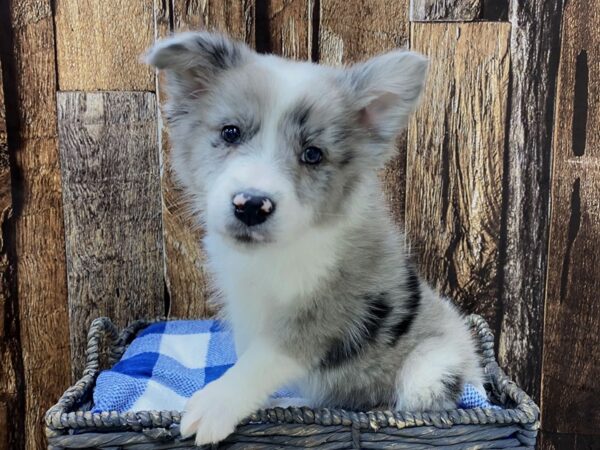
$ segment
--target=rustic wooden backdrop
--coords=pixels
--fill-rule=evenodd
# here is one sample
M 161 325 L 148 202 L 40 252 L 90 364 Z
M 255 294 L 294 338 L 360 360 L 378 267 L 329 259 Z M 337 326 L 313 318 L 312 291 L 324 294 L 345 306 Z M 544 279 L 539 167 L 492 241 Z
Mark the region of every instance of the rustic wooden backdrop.
M 188 318 L 210 314 L 204 301 L 208 291 L 199 242 L 201 232 L 186 215 L 185 200 L 169 176 L 167 132 L 160 118 L 161 84 L 154 71 L 139 63 L 139 56 L 157 38 L 179 30 L 209 28 L 225 31 L 260 51 L 333 64 L 350 63 L 393 47 L 411 47 L 431 57 L 429 82 L 422 106 L 398 144 L 398 157 L 382 174 L 392 213 L 407 232 L 423 273 L 438 289 L 454 298 L 465 310 L 485 315 L 496 333 L 498 358 L 507 371 L 542 405 L 542 448 L 600 448 L 600 79 L 600 0 L 411 0 L 193 0 L 1 0 L 0 5 L 0 383 L 0 449 L 43 449 L 42 414 L 81 371 L 86 328 L 95 316 L 108 315 L 123 325 L 137 317 L 167 314 Z

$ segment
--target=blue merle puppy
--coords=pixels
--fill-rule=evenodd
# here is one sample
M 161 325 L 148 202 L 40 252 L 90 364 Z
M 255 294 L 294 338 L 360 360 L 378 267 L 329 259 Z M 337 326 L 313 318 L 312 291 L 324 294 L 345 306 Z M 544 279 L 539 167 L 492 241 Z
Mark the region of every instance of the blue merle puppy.
M 349 67 L 335 68 L 255 53 L 247 46 L 217 34 L 202 32 L 180 34 L 157 43 L 150 51 L 146 61 L 165 72 L 169 100 L 165 110 L 170 129 L 173 169 L 206 231 L 204 242 L 210 271 L 222 302 L 223 313 L 233 328 L 239 361 L 222 377 L 191 397 L 180 427 L 184 435 L 196 434 L 197 444 L 218 442 L 228 436 L 240 420 L 265 403 L 272 392 L 295 382 L 312 405 L 364 410 L 379 407 L 416 411 L 454 408 L 465 382 L 482 389 L 482 373 L 470 331 L 454 306 L 434 292 L 418 275 L 407 257 L 404 236 L 395 228 L 385 205 L 377 173 L 394 154 L 394 141 L 418 102 L 426 78 L 427 62 L 421 55 L 406 51 L 393 51 Z

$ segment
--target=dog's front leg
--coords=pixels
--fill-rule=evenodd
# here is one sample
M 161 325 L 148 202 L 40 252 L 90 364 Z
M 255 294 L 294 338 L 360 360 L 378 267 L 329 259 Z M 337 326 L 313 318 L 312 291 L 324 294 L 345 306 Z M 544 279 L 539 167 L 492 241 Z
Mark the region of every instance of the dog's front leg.
M 221 377 L 193 395 L 187 403 L 181 423 L 181 432 L 184 437 L 196 434 L 196 445 L 219 442 L 232 433 L 239 422 L 264 404 L 270 395 L 284 385 L 302 376 L 307 371 L 299 362 L 287 355 L 275 344 L 264 338 L 259 338 L 251 342 L 247 349 L 234 366 Z

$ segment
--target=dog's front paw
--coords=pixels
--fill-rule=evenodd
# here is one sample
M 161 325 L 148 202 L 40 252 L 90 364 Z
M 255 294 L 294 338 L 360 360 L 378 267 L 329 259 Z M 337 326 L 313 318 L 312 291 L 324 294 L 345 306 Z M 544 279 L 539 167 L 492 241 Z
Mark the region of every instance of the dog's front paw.
M 193 395 L 187 403 L 181 422 L 180 429 L 183 438 L 196 434 L 195 441 L 196 445 L 201 445 L 220 442 L 232 433 L 240 419 L 239 408 L 234 399 L 230 390 L 220 383 L 215 381 Z

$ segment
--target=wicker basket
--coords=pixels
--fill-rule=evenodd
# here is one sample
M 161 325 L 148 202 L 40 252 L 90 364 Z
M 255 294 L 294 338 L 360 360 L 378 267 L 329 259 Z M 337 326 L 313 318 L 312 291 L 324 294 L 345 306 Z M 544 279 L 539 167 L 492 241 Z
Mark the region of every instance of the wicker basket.
M 490 376 L 489 395 L 506 409 L 476 409 L 418 413 L 385 411 L 355 412 L 334 409 L 276 408 L 258 411 L 239 425 L 235 433 L 219 444 L 206 448 L 235 449 L 293 448 L 346 449 L 422 449 L 436 447 L 451 449 L 531 448 L 535 446 L 539 420 L 539 409 L 529 396 L 505 375 L 494 359 L 493 336 L 487 324 L 481 317 L 472 315 L 468 319 L 474 333 L 479 339 L 486 374 Z M 187 449 L 196 448 L 192 439 L 181 440 L 179 432 L 180 413 L 175 411 L 114 412 L 90 413 L 94 383 L 101 368 L 100 359 L 107 359 L 107 366 L 116 363 L 136 334 L 151 322 L 139 320 L 119 333 L 107 317 L 93 321 L 88 335 L 87 364 L 82 378 L 65 392 L 56 405 L 46 413 L 46 429 L 50 449 Z

